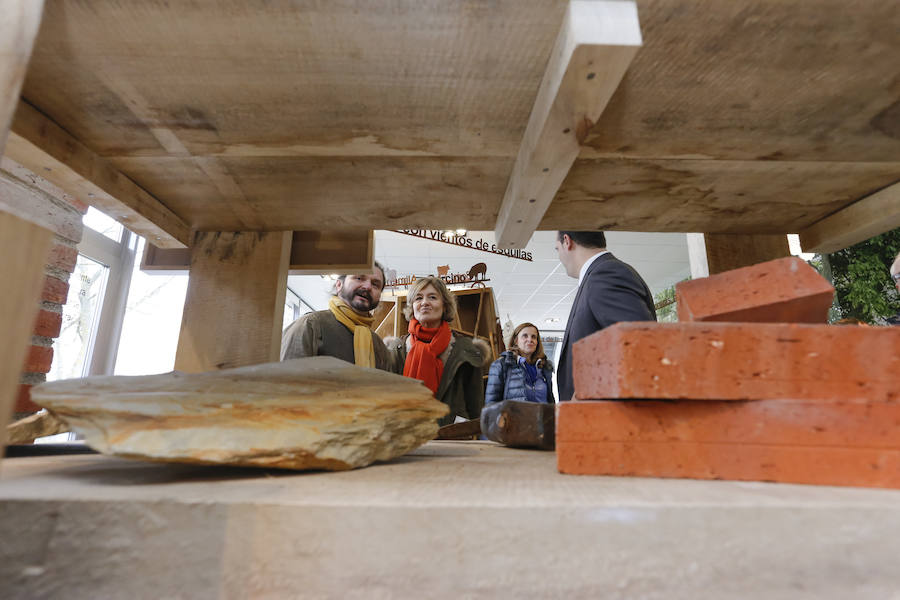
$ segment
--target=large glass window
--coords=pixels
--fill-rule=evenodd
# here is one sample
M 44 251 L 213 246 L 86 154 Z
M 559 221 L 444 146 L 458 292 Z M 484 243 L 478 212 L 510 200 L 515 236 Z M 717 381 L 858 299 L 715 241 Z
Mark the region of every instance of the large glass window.
M 90 356 L 96 334 L 99 317 L 110 268 L 79 253 L 75 269 L 69 280 L 69 290 L 67 300 L 62 310 L 62 326 L 60 334 L 53 344 L 54 356 L 51 369 L 47 376 L 48 381 L 81 377 L 87 373 L 88 360 Z
M 189 275 L 159 275 L 141 271 L 139 261 L 134 265 L 115 366 L 115 375 L 138 375 L 168 372 L 173 369 Z M 145 241 L 141 238 L 137 250 L 137 256 L 142 255 Z

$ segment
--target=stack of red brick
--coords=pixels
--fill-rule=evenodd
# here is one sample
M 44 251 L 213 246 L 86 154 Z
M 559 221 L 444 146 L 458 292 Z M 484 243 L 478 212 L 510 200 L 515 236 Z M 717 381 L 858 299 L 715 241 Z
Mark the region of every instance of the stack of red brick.
M 575 402 L 559 404 L 557 418 L 558 468 L 562 473 L 767 481 L 900 488 L 900 328 L 825 325 L 834 289 L 800 258 L 784 258 L 677 285 L 679 323 L 621 323 L 579 341 L 574 349 Z

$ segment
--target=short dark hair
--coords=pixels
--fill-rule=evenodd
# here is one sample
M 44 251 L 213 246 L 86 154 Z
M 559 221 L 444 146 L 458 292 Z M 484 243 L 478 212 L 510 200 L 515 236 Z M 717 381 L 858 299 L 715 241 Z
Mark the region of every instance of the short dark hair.
M 562 242 L 564 235 L 568 235 L 572 241 L 580 246 L 588 248 L 606 248 L 606 241 L 604 232 L 600 231 L 558 231 L 558 241 Z
M 382 291 L 386 283 L 386 278 L 385 269 L 383 265 L 376 260 L 374 263 L 374 268 L 380 269 L 382 274 Z M 343 282 L 348 274 L 343 274 L 336 279 Z

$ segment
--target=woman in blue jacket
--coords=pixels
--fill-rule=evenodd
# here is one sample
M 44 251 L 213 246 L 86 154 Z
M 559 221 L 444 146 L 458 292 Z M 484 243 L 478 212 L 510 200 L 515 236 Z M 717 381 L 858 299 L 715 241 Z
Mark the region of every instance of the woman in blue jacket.
M 537 327 L 530 323 L 523 323 L 516 327 L 511 337 L 508 350 L 502 353 L 500 358 L 493 362 L 490 368 L 485 397 L 485 404 L 507 400 L 514 400 L 549 403 L 553 403 L 554 399 L 551 386 L 553 367 L 544 352 Z

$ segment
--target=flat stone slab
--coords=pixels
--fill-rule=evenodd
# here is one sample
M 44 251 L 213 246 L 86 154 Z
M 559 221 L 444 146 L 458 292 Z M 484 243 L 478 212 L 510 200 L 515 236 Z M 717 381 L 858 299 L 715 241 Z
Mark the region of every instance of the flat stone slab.
M 44 383 L 32 389 L 32 398 L 77 431 L 91 447 L 106 454 L 157 461 L 305 469 L 345 470 L 400 456 L 437 436 L 438 419 L 449 412 L 446 405 L 438 401 L 420 381 L 374 369 L 360 367 L 332 357 L 314 357 L 201 373 L 175 372 L 143 376 L 100 376 Z
M 510 449 L 487 442 L 430 442 L 405 456 L 355 471 L 295 473 L 285 471 L 142 463 L 101 456 L 6 459 L 0 467 L 0 574 L 5 598 L 471 598 L 475 597 L 709 599 L 765 598 L 887 598 L 900 589 L 896 557 L 900 551 L 900 491 L 775 484 L 574 476 L 557 473 L 555 453 Z

